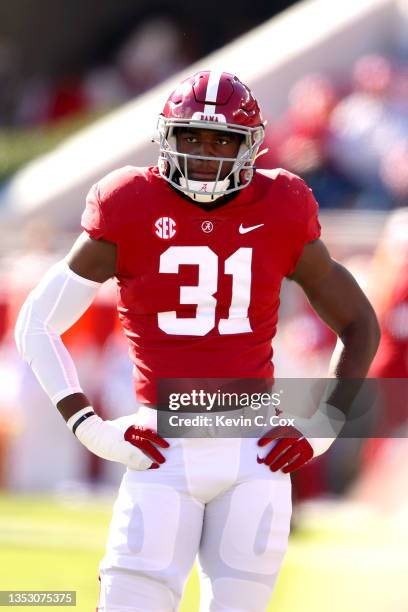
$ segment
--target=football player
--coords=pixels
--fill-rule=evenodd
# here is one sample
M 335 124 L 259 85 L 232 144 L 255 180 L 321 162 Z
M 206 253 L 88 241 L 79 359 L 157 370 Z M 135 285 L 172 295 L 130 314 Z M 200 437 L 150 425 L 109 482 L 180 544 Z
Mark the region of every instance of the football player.
M 287 547 L 291 510 L 290 473 L 328 448 L 344 425 L 346 405 L 336 400 L 342 379 L 363 379 L 375 353 L 379 337 L 377 321 L 370 304 L 351 275 L 330 256 L 320 237 L 317 203 L 304 180 L 282 169 L 255 171 L 255 161 L 265 133 L 258 103 L 249 88 L 233 75 L 225 72 L 201 71 L 182 82 L 168 98 L 158 122 L 160 152 L 158 166 L 143 168 L 128 166 L 108 174 L 90 189 L 82 219 L 83 231 L 66 257 L 53 266 L 27 299 L 16 326 L 16 344 L 74 434 L 93 454 L 127 465 L 113 512 L 105 555 L 101 563 L 98 611 L 169 612 L 178 608 L 184 584 L 197 555 L 200 564 L 202 610 L 259 612 L 267 607 Z M 287 277 L 301 285 L 316 312 L 339 336 L 339 355 L 333 358 L 331 372 L 336 384 L 311 418 L 296 420 L 296 427 L 274 428 L 259 439 L 241 437 L 171 438 L 171 442 L 157 433 L 157 381 L 164 379 L 273 379 L 272 342 L 276 329 L 281 283 Z M 95 412 L 81 388 L 74 365 L 59 336 L 88 309 L 101 283 L 115 276 L 118 288 L 118 311 L 134 366 L 137 405 L 136 414 L 105 422 Z

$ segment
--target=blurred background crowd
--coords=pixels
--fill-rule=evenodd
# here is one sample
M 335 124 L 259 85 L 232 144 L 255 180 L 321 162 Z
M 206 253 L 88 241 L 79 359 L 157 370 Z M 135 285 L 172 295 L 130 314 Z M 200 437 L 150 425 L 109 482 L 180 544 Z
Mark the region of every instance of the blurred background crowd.
M 258 159 L 258 168 L 281 166 L 302 176 L 313 189 L 321 208 L 325 239 L 335 256 L 346 264 L 369 295 L 381 321 L 384 338 L 370 373 L 372 377 L 408 378 L 408 57 L 397 44 L 394 49 L 361 55 L 341 78 L 328 72 L 310 72 L 292 84 L 283 116 L 272 116 L 265 107 L 267 152 Z M 33 43 L 29 36 L 42 35 L 32 14 L 32 3 L 23 3 L 28 12 L 24 28 L 16 29 L 11 8 L 0 21 L 0 191 L 21 165 L 42 151 L 46 133 L 63 124 L 57 140 L 100 115 L 120 107 L 210 51 L 226 43 L 293 2 L 274 3 L 268 10 L 263 2 L 251 2 L 251 16 L 237 10 L 226 19 L 223 7 L 208 1 L 203 13 L 175 1 L 170 8 L 159 3 L 118 3 L 127 10 L 111 10 L 110 19 L 79 30 L 78 15 L 59 2 L 48 5 L 54 19 L 66 20 L 67 28 L 59 46 L 58 41 Z M 75 480 L 92 484 L 116 484 L 122 470 L 87 453 L 64 428 L 62 420 L 34 379 L 30 369 L 17 356 L 13 339 L 14 320 L 25 296 L 47 268 L 64 253 L 73 236 L 55 235 L 52 225 L 43 220 L 23 224 L 24 250 L 3 257 L 0 273 L 0 487 L 16 490 L 49 490 Z M 111 419 L 134 410 L 130 365 L 114 308 L 115 286 L 107 283 L 87 313 L 64 337 L 78 367 L 83 388 L 101 416 Z M 391 410 L 362 425 L 360 440 L 340 439 L 331 452 L 309 466 L 295 479 L 298 499 L 342 493 L 383 462 L 390 461 L 387 437 L 407 435 L 407 398 L 401 395 L 391 401 Z M 334 345 L 334 335 L 318 320 L 299 291 L 288 282 L 283 289 L 280 330 L 274 347 L 277 376 L 325 377 L 328 360 Z M 369 487 L 359 487 L 362 496 L 378 495 Z M 89 11 L 85 3 L 82 19 L 86 24 Z M 48 54 L 35 53 L 35 46 L 48 50 Z M 35 132 L 37 146 L 27 146 Z M 381 437 L 368 440 L 370 432 Z M 352 216 L 335 216 L 345 211 Z
M 389 210 L 407 204 L 408 190 L 408 63 L 406 58 L 396 55 L 385 55 L 372 53 L 359 58 L 350 68 L 348 79 L 342 82 L 335 79 L 329 74 L 317 73 L 306 75 L 294 84 L 289 96 L 287 113 L 277 120 L 270 118 L 268 139 L 269 153 L 260 159 L 260 165 L 267 167 L 283 166 L 304 177 L 313 189 L 322 209 L 331 208 Z
M 281 0 L 268 7 L 260 1 L 251 3 L 251 10 L 243 19 L 242 2 L 236 2 L 233 17 L 228 3 L 223 7 L 209 1 L 204 14 L 197 14 L 188 4 L 175 1 L 170 8 L 166 3 L 122 2 L 120 11 L 107 1 L 92 25 L 88 25 L 90 8 L 85 8 L 80 21 L 73 2 L 70 10 L 60 2 L 45 2 L 51 14 L 50 18 L 33 24 L 29 21 L 37 12 L 32 3 L 20 0 L 26 16 L 18 25 L 12 8 L 0 7 L 0 150 L 0 183 L 43 147 L 50 147 L 65 134 L 134 98 L 195 61 L 293 3 Z M 359 58 L 350 68 L 346 78 L 326 73 L 307 74 L 292 86 L 284 116 L 271 116 L 266 107 L 263 114 L 268 122 L 267 139 L 269 153 L 259 160 L 259 167 L 285 167 L 305 177 L 311 185 L 322 208 L 389 210 L 404 205 L 408 192 L 408 59 L 406 49 L 397 46 L 387 54 L 373 53 Z M 58 42 L 52 34 L 53 20 L 65 19 L 67 32 Z M 36 149 L 29 141 L 34 133 Z M 38 40 L 42 35 L 45 39 L 41 45 Z

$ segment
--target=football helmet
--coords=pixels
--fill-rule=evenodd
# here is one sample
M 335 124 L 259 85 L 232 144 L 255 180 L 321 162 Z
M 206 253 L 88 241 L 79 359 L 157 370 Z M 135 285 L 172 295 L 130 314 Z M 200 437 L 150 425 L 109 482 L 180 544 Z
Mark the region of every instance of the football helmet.
M 231 73 L 211 71 L 201 71 L 181 82 L 170 95 L 158 120 L 158 127 L 160 151 L 158 164 L 160 175 L 175 188 L 181 191 L 192 199 L 201 202 L 210 202 L 222 196 L 247 187 L 252 180 L 255 160 L 260 146 L 264 138 L 264 126 L 259 106 L 250 89 Z M 243 136 L 236 158 L 210 157 L 177 152 L 177 148 L 175 130 L 180 127 L 206 129 L 233 132 Z M 188 175 L 188 159 L 218 161 L 218 170 L 213 182 L 203 182 L 190 179 Z M 232 168 L 225 178 L 221 177 L 224 162 L 233 162 Z

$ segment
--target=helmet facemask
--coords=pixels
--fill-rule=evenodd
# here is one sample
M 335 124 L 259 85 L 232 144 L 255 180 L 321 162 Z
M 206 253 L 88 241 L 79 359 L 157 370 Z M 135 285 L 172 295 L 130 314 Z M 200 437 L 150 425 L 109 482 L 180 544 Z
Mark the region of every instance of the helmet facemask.
M 262 125 L 253 127 L 224 123 L 216 123 L 212 121 L 205 121 L 168 118 L 161 115 L 158 122 L 159 144 L 160 148 L 159 161 L 158 165 L 161 176 L 177 189 L 195 201 L 202 202 L 211 202 L 223 196 L 247 187 L 250 183 L 255 169 L 254 164 L 257 153 L 264 137 L 264 129 Z M 187 153 L 178 153 L 177 148 L 175 128 L 190 128 L 215 130 L 237 133 L 243 138 L 236 157 L 231 158 L 195 155 Z M 190 179 L 188 173 L 188 161 L 192 159 L 218 161 L 218 169 L 214 181 L 198 181 Z M 225 178 L 221 178 L 224 163 L 233 163 L 232 168 Z

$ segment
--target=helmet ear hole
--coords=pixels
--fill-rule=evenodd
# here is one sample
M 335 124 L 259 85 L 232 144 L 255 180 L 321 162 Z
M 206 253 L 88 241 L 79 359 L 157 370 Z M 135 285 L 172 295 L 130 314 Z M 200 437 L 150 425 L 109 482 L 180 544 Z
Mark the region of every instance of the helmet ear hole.
M 253 174 L 253 170 L 249 169 L 244 169 L 246 170 L 241 170 L 239 173 L 239 181 L 241 185 L 247 185 L 252 180 Z
M 158 166 L 161 174 L 165 176 L 165 177 L 169 177 L 170 171 L 170 165 L 168 161 L 162 157 L 160 157 L 158 162 Z

